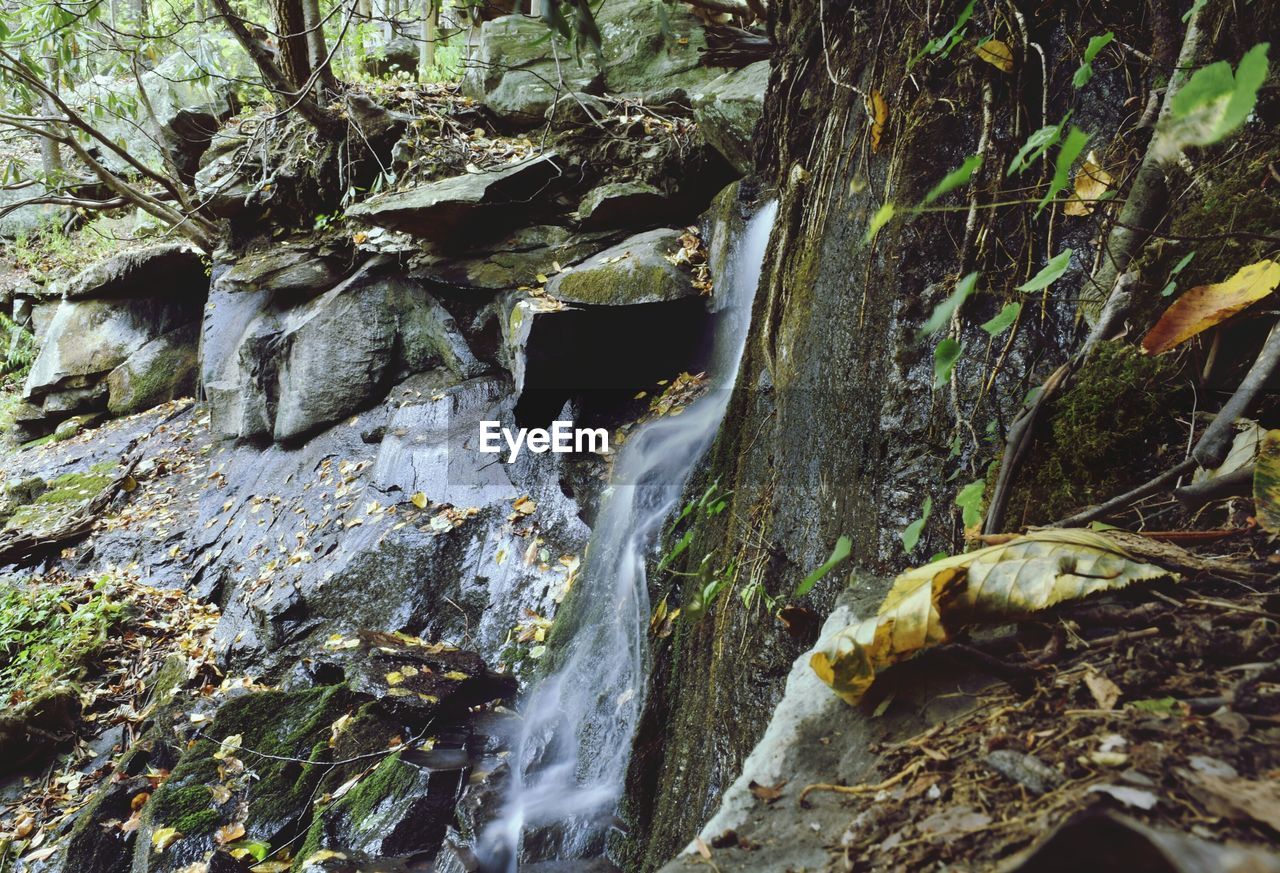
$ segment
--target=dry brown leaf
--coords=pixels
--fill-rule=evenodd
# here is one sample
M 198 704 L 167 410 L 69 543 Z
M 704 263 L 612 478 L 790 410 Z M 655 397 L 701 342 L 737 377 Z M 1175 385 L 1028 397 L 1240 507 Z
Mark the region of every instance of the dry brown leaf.
M 214 836 L 217 844 L 222 846 L 235 841 L 245 836 L 245 829 L 243 823 L 239 822 L 235 822 L 223 826 L 217 829 Z
M 1265 434 L 1260 444 L 1254 470 L 1253 483 L 1253 493 L 1255 504 L 1255 514 L 1258 522 L 1263 529 L 1271 533 L 1280 532 L 1280 430 L 1271 430 Z
M 878 152 L 889 113 L 887 103 L 881 93 L 873 88 L 868 95 L 866 108 L 871 121 L 870 135 L 872 152 Z
M 1014 68 L 1014 61 L 1012 52 L 1009 46 L 1001 40 L 990 39 L 975 48 L 975 53 L 983 60 L 1006 73 L 1011 73 Z
M 1097 704 L 1099 709 L 1109 711 L 1114 709 L 1122 694 L 1121 689 L 1107 677 L 1099 673 L 1090 665 L 1084 678 L 1084 683 Z
M 947 641 L 962 626 L 985 621 L 1004 622 L 1102 591 L 1119 589 L 1137 581 L 1176 575 L 1161 567 L 1137 561 L 1117 543 L 1100 532 L 1072 529 L 1049 529 L 1034 532 L 1011 541 L 945 559 L 903 573 L 896 580 L 875 617 L 853 623 L 822 641 L 810 658 L 811 669 L 843 699 L 852 704 L 859 702 L 880 671 L 921 651 Z
M 775 785 L 771 786 L 762 785 L 754 781 L 750 782 L 748 787 L 752 795 L 758 800 L 771 804 L 780 799 L 783 795 L 783 787 L 787 784 L 787 780 L 783 780 Z
M 1091 214 L 1104 194 L 1114 186 L 1115 180 L 1113 176 L 1101 167 L 1095 152 L 1090 152 L 1074 179 L 1074 194 L 1064 207 L 1064 214 L 1072 216 L 1086 216 Z
M 1194 777 L 1200 788 L 1209 795 L 1214 813 L 1234 818 L 1249 817 L 1274 829 L 1280 831 L 1280 783 L 1273 781 L 1262 782 L 1243 778 L 1232 778 L 1206 773 L 1197 773 Z
M 1199 333 L 1222 322 L 1270 294 L 1280 283 L 1280 263 L 1265 259 L 1240 269 L 1225 282 L 1194 287 L 1188 290 L 1171 305 L 1142 340 L 1142 349 L 1149 354 L 1159 354 L 1174 348 Z

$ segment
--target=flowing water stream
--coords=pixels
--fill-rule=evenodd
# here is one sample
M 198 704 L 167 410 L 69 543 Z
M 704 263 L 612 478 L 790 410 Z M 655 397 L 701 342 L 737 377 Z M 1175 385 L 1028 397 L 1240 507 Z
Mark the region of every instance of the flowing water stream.
M 663 524 L 677 504 L 687 480 L 711 442 L 723 418 L 742 355 L 766 245 L 777 208 L 770 201 L 749 220 L 715 280 L 722 303 L 716 322 L 711 357 L 712 388 L 679 415 L 656 420 L 635 431 L 620 451 L 591 540 L 585 568 L 574 593 L 576 633 L 562 645 L 557 668 L 535 687 L 524 706 L 522 728 L 510 758 L 512 773 L 501 817 L 486 829 L 477 848 L 486 871 L 517 871 L 522 843 L 536 833 L 545 846 L 537 855 L 568 859 L 598 857 L 623 787 L 633 736 L 644 705 L 649 611 L 645 561 Z

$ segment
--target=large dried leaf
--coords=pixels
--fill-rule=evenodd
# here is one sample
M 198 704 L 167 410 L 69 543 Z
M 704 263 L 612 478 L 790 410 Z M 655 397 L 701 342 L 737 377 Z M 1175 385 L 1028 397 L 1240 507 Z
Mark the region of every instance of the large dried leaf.
M 854 704 L 862 698 L 880 671 L 926 648 L 948 641 L 962 626 L 985 621 L 1008 621 L 1099 592 L 1125 587 L 1132 582 L 1174 575 L 1164 568 L 1134 559 L 1129 552 L 1101 532 L 1070 529 L 1039 530 L 1006 543 L 939 560 L 899 575 L 875 617 L 856 622 L 823 641 L 810 659 L 811 668 L 843 699 Z
M 1148 354 L 1157 354 L 1170 350 L 1201 332 L 1222 322 L 1259 300 L 1269 295 L 1280 283 L 1280 264 L 1265 259 L 1240 269 L 1225 282 L 1191 288 L 1174 302 L 1143 339 L 1142 346 Z
M 1064 206 L 1064 214 L 1072 216 L 1085 216 L 1091 213 L 1115 183 L 1114 177 L 1102 168 L 1095 152 L 1090 152 L 1074 178 L 1074 195 Z
M 889 109 L 883 96 L 877 89 L 872 89 L 866 101 L 868 114 L 871 119 L 871 146 L 873 153 L 878 152 L 881 142 L 885 125 L 888 119 Z
M 1280 430 L 1271 430 L 1266 433 L 1259 447 L 1253 479 L 1253 492 L 1255 503 L 1255 514 L 1259 524 L 1267 531 L 1274 534 L 1280 532 Z

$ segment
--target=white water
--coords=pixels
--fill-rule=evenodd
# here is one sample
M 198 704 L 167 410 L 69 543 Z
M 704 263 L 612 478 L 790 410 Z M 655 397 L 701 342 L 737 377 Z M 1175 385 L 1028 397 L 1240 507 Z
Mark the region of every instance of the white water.
M 677 416 L 656 420 L 635 432 L 620 451 L 610 487 L 591 539 L 586 565 L 573 596 L 578 610 L 575 634 L 560 654 L 558 670 L 535 687 L 524 708 L 522 730 L 511 756 L 512 776 L 502 816 L 485 830 L 477 850 L 486 870 L 516 872 L 523 838 L 537 829 L 554 828 L 555 857 L 560 860 L 600 856 L 606 831 L 621 796 L 633 738 L 644 704 L 649 613 L 645 560 L 664 521 L 670 516 L 692 471 L 709 446 L 723 417 L 743 352 L 764 252 L 777 208 L 769 202 L 747 224 L 741 238 L 734 241 L 722 275 L 715 277 L 717 293 L 723 293 L 711 357 L 712 389 Z

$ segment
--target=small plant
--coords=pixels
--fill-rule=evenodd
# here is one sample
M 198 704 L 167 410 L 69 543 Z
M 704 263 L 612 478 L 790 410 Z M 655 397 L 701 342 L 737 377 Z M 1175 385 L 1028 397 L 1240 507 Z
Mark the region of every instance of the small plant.
M 125 614 L 125 603 L 114 599 L 111 576 L 104 576 L 94 583 L 87 583 L 76 580 L 11 579 L 0 582 L 0 700 L 17 703 L 63 681 L 73 681 L 81 677 L 96 652 Z

